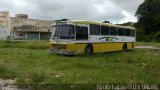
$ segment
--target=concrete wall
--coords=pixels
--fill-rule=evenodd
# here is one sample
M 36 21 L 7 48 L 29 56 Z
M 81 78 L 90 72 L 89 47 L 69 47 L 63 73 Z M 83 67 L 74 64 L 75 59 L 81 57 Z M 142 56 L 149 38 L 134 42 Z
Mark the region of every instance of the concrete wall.
M 18 18 L 13 17 L 11 18 L 12 24 L 12 28 L 18 28 L 18 27 L 22 28 L 21 31 L 24 31 L 28 29 L 27 28 L 31 27 L 35 27 L 33 30 L 29 29 L 27 30 L 29 31 L 37 31 L 48 32 L 48 31 L 51 26 L 53 22 L 54 21 L 40 20 L 32 19 Z
M 0 40 L 7 40 L 5 39 L 9 38 L 10 34 L 10 25 L 9 12 L 3 11 L 4 12 L 0 12 Z

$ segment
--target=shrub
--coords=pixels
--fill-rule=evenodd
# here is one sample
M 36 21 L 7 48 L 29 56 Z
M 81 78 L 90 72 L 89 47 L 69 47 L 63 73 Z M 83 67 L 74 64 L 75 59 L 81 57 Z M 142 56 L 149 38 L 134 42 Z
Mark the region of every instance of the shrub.
M 154 40 L 159 41 L 160 41 L 160 31 L 158 32 L 156 32 L 153 36 Z

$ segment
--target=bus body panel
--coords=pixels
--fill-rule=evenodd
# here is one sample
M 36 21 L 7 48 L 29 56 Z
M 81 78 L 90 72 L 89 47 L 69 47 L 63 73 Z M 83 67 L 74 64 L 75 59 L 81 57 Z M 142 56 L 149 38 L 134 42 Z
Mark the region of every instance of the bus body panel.
M 57 54 L 64 54 L 68 55 L 72 54 L 70 55 L 74 54 L 72 55 L 80 54 L 84 54 L 85 49 L 88 44 L 87 43 L 85 44 L 51 44 L 50 49 L 51 50 L 56 49 L 54 50 L 61 51 L 61 53 L 58 52 Z M 92 53 L 100 53 L 105 52 L 118 51 L 122 51 L 123 49 L 123 45 L 126 43 L 117 43 L 112 42 L 108 43 L 95 43 L 89 44 L 93 46 L 93 50 L 94 52 Z M 130 43 L 127 43 L 126 42 L 127 46 L 128 51 L 129 50 L 134 48 L 134 43 L 132 42 L 128 42 Z M 65 46 L 64 50 L 63 48 L 58 49 L 60 48 L 55 49 L 54 46 L 56 45 L 61 46 Z M 55 52 L 54 52 L 55 54 L 57 53 Z
M 123 44 L 124 43 L 107 43 L 103 44 L 93 44 L 94 49 L 94 53 L 107 52 L 114 51 L 118 51 L 122 50 Z
M 90 43 L 91 42 L 95 42 L 95 41 L 100 43 L 113 42 L 122 42 L 120 43 L 127 42 L 135 42 L 135 37 L 129 37 L 125 36 L 127 37 L 119 36 L 106 36 L 102 35 L 104 36 L 100 35 L 102 36 L 98 35 L 100 36 L 96 35 L 90 35 L 89 38 Z

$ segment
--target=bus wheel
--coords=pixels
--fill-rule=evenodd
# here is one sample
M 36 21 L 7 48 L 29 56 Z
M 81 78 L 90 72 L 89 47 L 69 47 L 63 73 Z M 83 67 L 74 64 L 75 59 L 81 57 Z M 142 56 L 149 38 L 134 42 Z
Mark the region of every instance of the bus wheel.
M 87 45 L 84 52 L 86 55 L 89 55 L 93 54 L 93 49 L 92 45 Z
M 126 52 L 127 50 L 127 45 L 128 44 L 124 43 L 122 51 Z

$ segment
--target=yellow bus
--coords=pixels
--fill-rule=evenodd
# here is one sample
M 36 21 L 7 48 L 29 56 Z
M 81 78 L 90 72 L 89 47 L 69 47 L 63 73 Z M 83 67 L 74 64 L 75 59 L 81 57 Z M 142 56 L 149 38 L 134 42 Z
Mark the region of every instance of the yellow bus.
M 134 44 L 136 40 L 135 36 L 135 28 L 133 27 L 127 26 L 123 26 L 105 23 L 91 21 L 79 20 L 70 20 L 66 21 L 60 21 L 53 24 L 51 28 L 52 32 L 51 38 L 50 41 L 50 52 L 56 54 L 72 55 L 81 54 L 85 54 L 89 55 L 94 53 L 98 53 L 116 51 L 126 51 L 134 48 Z

